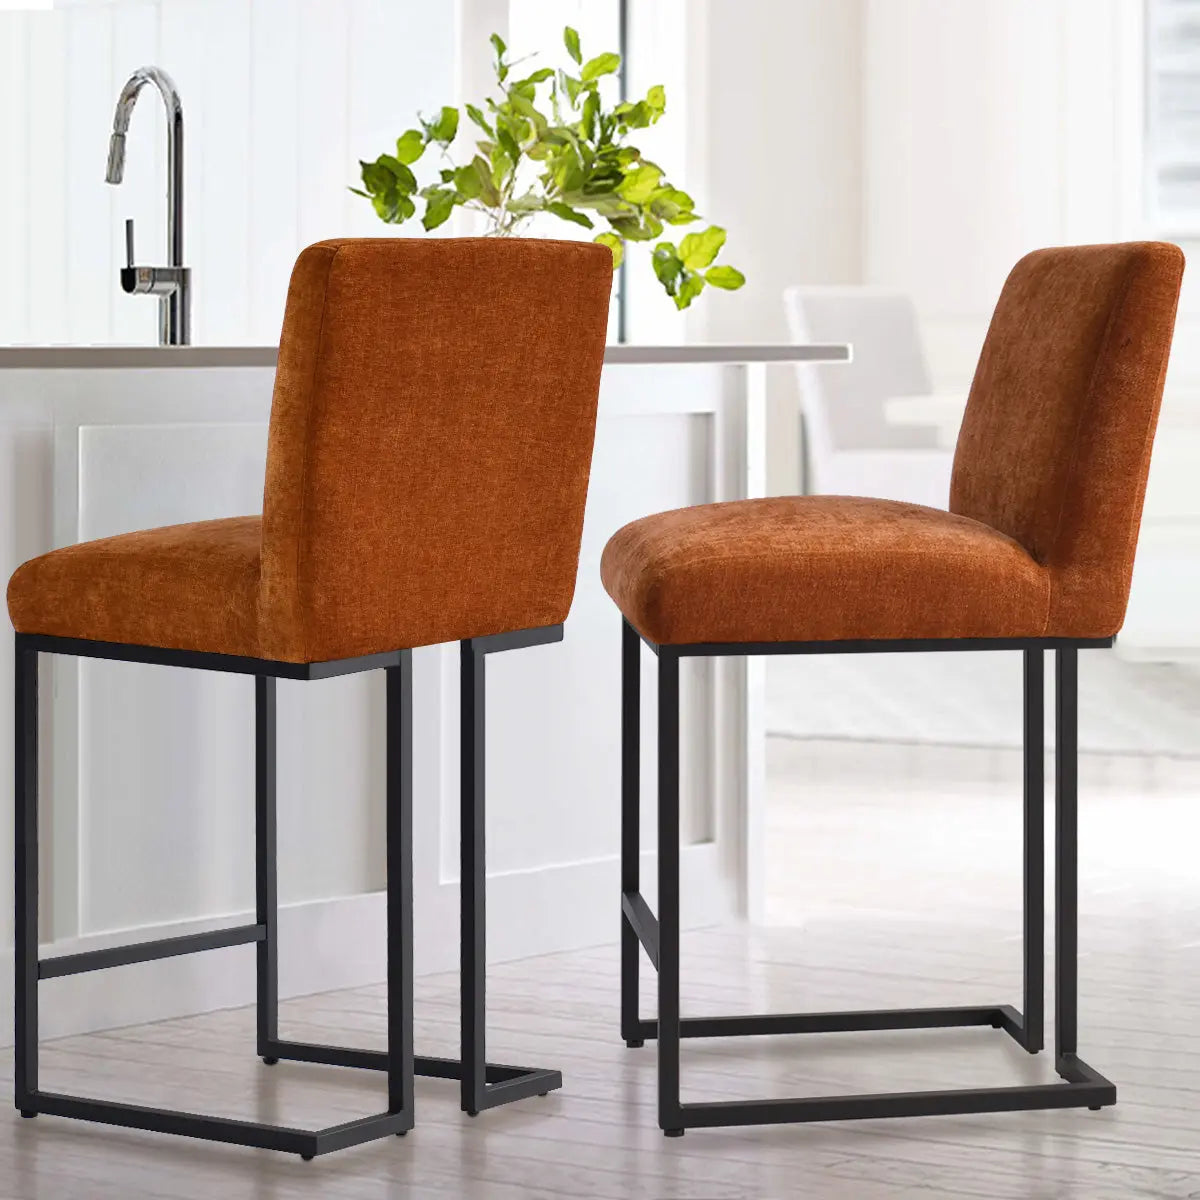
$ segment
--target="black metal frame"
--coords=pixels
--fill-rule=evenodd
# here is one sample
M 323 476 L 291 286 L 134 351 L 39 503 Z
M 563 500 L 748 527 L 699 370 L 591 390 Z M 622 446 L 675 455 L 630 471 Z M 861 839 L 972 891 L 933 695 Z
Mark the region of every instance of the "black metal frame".
M 660 645 L 643 638 L 625 620 L 622 641 L 621 1034 L 629 1047 L 641 1047 L 647 1038 L 658 1038 L 658 1121 L 666 1136 L 681 1136 L 686 1128 L 1082 1107 L 1097 1109 L 1116 1103 L 1116 1087 L 1077 1056 L 1077 653 L 1080 648 L 1111 647 L 1112 639 L 993 639 Z M 679 819 L 679 661 L 685 657 L 772 654 L 924 652 L 931 651 L 1022 650 L 1024 659 L 1024 998 L 1021 1012 L 1009 1005 L 844 1012 L 682 1018 L 680 1014 Z M 1055 1069 L 1064 1082 L 1054 1084 L 710 1103 L 680 1102 L 680 1045 L 683 1038 L 984 1026 L 1002 1029 L 1032 1055 L 1043 1049 L 1044 967 L 1044 651 L 1056 652 L 1056 748 Z M 643 639 L 658 657 L 658 915 L 654 916 L 640 890 L 640 652 Z M 638 1008 L 639 945 L 658 972 L 658 1020 L 641 1020 Z
M 461 1080 L 461 1108 L 469 1114 L 562 1087 L 559 1071 L 487 1063 L 485 1056 L 485 980 L 486 968 L 484 802 L 485 661 L 487 654 L 562 641 L 561 624 L 461 641 L 462 781 L 461 911 L 462 1059 L 416 1057 L 413 1046 L 412 889 L 412 662 L 410 650 L 308 664 L 17 633 L 15 643 L 15 1104 L 25 1118 L 45 1114 L 295 1153 L 305 1159 L 412 1129 L 414 1121 L 414 1075 Z M 38 657 L 42 652 L 245 674 L 255 677 L 256 914 L 254 924 L 100 950 L 38 959 Z M 373 1051 L 284 1040 L 278 1034 L 276 834 L 276 679 L 323 679 L 375 669 L 386 670 L 387 1051 Z M 387 1074 L 388 1106 L 384 1112 L 319 1130 L 292 1128 L 42 1091 L 38 1085 L 38 982 L 42 980 L 217 948 L 256 943 L 257 1053 L 268 1066 L 283 1059 L 381 1071 Z

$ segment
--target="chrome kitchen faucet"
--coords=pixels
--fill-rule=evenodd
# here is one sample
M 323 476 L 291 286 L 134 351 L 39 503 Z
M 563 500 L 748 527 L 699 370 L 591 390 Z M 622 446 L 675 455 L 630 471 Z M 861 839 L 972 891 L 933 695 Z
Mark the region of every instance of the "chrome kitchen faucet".
M 125 143 L 131 115 L 141 89 L 148 83 L 154 84 L 163 99 L 167 117 L 167 218 L 168 266 L 135 266 L 133 219 L 125 221 L 126 265 L 120 272 L 121 286 L 126 293 L 158 296 L 160 309 L 159 340 L 160 345 L 190 345 L 190 269 L 183 264 L 184 129 L 182 104 L 177 87 L 166 71 L 148 65 L 135 71 L 122 89 L 115 111 L 105 182 L 120 185 L 124 175 Z

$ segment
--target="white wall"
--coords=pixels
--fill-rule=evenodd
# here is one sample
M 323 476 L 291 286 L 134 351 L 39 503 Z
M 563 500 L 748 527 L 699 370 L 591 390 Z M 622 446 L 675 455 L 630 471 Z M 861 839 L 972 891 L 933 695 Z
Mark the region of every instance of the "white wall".
M 859 0 L 792 0 L 788 3 L 747 3 L 743 0 L 707 0 L 688 6 L 695 69 L 689 81 L 690 120 L 695 124 L 697 190 L 707 216 L 730 230 L 726 259 L 746 272 L 747 284 L 738 293 L 704 293 L 689 322 L 689 337 L 720 342 L 789 341 L 782 305 L 782 290 L 791 283 L 856 283 L 862 276 L 861 172 L 862 168 L 862 6 Z M 798 399 L 791 371 L 772 372 L 769 418 L 768 490 L 796 491 L 800 475 Z
M 937 0 L 864 0 L 864 282 L 900 287 L 915 295 L 936 376 L 943 386 L 966 386 L 997 294 L 1010 267 L 1024 252 L 1039 246 L 1147 237 L 1139 209 L 1141 81 L 1139 4 L 1134 0 L 988 0 L 948 5 Z
M 346 191 L 358 178 L 357 160 L 385 152 L 417 113 L 456 100 L 459 5 L 374 0 L 92 0 L 45 14 L 0 12 L 0 314 L 0 343 L 144 343 L 156 340 L 156 301 L 121 294 L 116 273 L 123 260 L 123 220 L 136 218 L 139 262 L 165 261 L 164 140 L 162 106 L 152 88 L 142 93 L 131 125 L 126 182 L 117 189 L 103 183 L 108 134 L 118 91 L 133 68 L 153 62 L 169 71 L 181 90 L 186 119 L 186 262 L 194 269 L 193 336 L 198 344 L 275 343 L 278 335 L 288 274 L 298 249 L 322 237 L 387 233 L 367 203 Z

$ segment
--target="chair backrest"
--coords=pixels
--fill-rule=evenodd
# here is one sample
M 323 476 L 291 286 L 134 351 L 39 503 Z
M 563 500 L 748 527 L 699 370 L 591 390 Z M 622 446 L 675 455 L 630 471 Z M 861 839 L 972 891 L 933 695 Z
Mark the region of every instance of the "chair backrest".
M 956 450 L 949 508 L 1009 534 L 1047 569 L 1051 591 L 1048 634 L 1103 638 L 1116 632 L 1124 620 L 1153 440 L 1163 389 L 1184 262 L 1178 246 L 1145 242 L 1038 250 L 1022 259 L 1011 272 L 1000 296 L 978 364 Z
M 288 292 L 271 415 L 264 496 L 260 628 L 266 654 L 290 661 L 319 661 L 559 623 L 566 618 L 573 595 L 593 444 L 612 277 L 612 252 L 592 243 L 515 239 L 387 239 L 324 241 L 301 252 Z
M 791 335 L 796 342 L 851 343 L 854 359 L 848 364 L 797 364 L 797 375 L 810 452 L 818 457 L 844 450 L 931 448 L 937 445 L 935 430 L 889 424 L 884 414 L 884 402 L 892 396 L 928 394 L 932 387 L 922 347 L 915 310 L 906 293 L 871 287 L 793 287 L 786 288 L 784 298 Z

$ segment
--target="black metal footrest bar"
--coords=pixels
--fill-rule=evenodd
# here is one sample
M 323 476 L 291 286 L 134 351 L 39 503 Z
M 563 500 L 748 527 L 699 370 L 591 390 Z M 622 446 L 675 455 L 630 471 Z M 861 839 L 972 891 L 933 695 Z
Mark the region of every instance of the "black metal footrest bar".
M 266 925 L 253 924 L 242 926 L 138 943 L 98 950 L 56 956 L 38 961 L 38 979 L 57 978 L 104 969 L 263 941 L 266 936 Z
M 349 1147 L 390 1135 L 403 1133 L 412 1128 L 412 1114 L 382 1113 L 314 1131 L 79 1097 L 39 1091 L 22 1098 L 23 1111 L 86 1120 L 93 1122 L 298 1154 L 307 1158 Z
M 486 1087 L 480 1108 L 484 1109 L 562 1088 L 561 1071 L 486 1063 L 484 1075 Z M 388 1055 L 385 1051 L 366 1050 L 316 1043 L 276 1040 L 266 1044 L 266 1057 L 285 1060 L 380 1071 L 388 1070 Z M 419 1076 L 460 1081 L 463 1076 L 462 1062 L 458 1059 L 424 1056 L 414 1056 L 414 1073 Z
M 953 1007 L 833 1012 L 721 1016 L 680 1019 L 680 1036 L 684 1038 L 700 1038 L 923 1029 L 986 1026 L 1005 1030 L 1019 1041 L 1023 1026 L 1020 1014 L 1012 1006 Z M 641 1019 L 638 1023 L 638 1037 L 652 1040 L 658 1036 L 658 1021 Z
M 968 1114 L 1084 1107 L 1098 1108 L 1116 1103 L 1116 1087 L 1073 1056 L 1070 1063 L 1058 1066 L 1066 1081 L 1059 1083 L 991 1088 L 733 1102 L 686 1103 L 679 1106 L 679 1128 L 689 1128 L 740 1125 Z

